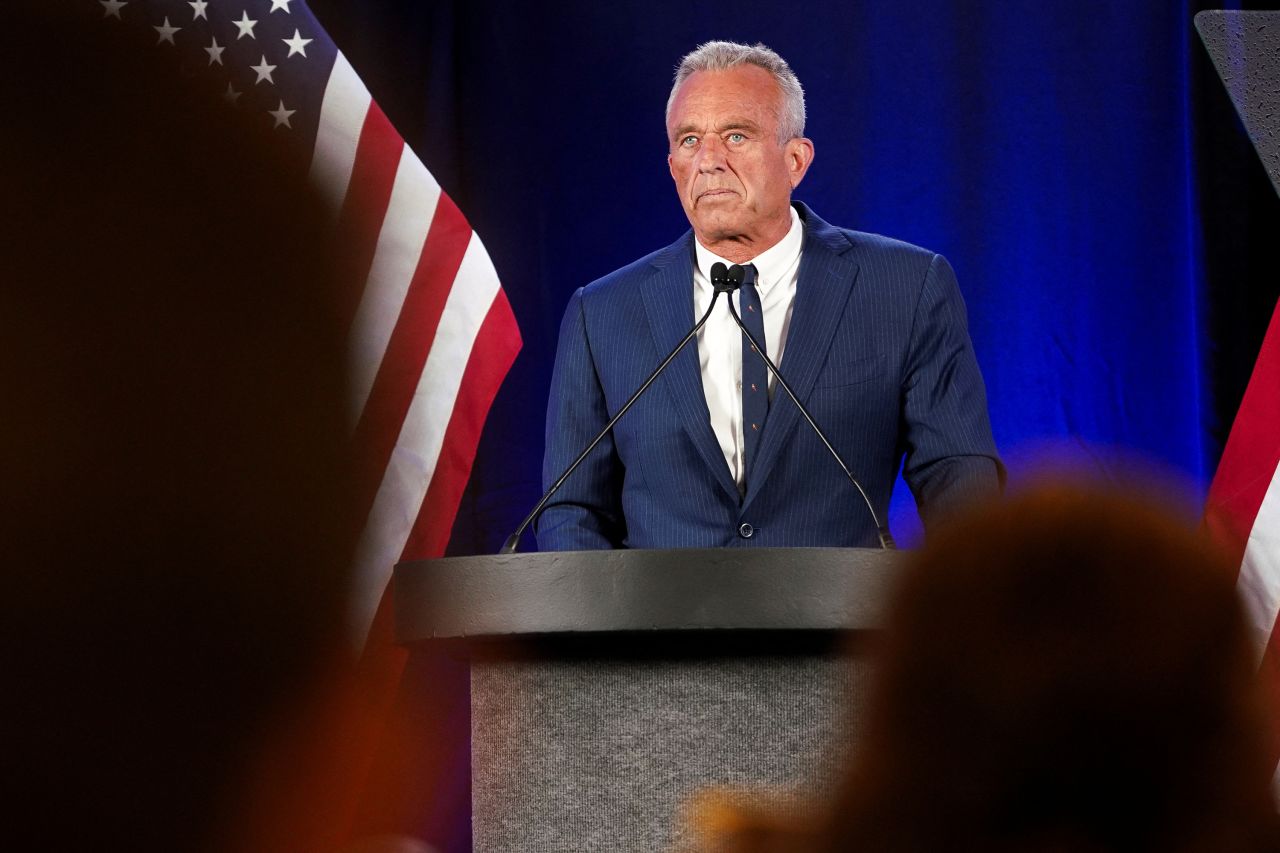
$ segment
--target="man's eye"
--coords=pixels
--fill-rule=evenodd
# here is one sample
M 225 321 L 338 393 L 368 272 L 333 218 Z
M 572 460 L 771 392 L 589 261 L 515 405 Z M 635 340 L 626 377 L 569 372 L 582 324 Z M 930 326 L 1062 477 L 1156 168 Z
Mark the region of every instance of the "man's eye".
M 730 142 L 739 143 L 745 141 L 746 137 L 741 133 L 733 133 L 728 136 Z
M 685 147 L 692 147 L 697 141 L 697 137 L 691 135 L 685 137 L 681 139 L 680 144 Z

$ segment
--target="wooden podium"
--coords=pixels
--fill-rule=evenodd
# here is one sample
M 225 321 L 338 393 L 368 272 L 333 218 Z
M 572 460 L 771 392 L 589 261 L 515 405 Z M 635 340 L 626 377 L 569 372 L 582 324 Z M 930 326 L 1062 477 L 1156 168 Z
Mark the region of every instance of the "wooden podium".
M 403 644 L 440 643 L 471 660 L 473 850 L 482 853 L 679 850 L 685 838 L 679 809 L 691 794 L 710 785 L 807 792 L 829 780 L 855 736 L 869 665 L 859 653 L 858 635 L 879 625 L 897 554 L 864 549 L 692 549 L 540 553 L 403 562 L 395 571 L 396 635 Z

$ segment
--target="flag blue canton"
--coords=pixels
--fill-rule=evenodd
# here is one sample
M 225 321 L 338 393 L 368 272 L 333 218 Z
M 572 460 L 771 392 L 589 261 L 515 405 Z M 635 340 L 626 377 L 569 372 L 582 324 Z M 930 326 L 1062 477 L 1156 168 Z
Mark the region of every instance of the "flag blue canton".
M 338 50 L 303 0 L 93 0 L 106 24 L 116 24 L 149 34 L 154 50 L 172 51 L 183 73 L 207 83 L 234 107 L 260 114 L 265 127 L 290 135 L 309 155 L 314 146 L 323 96 Z

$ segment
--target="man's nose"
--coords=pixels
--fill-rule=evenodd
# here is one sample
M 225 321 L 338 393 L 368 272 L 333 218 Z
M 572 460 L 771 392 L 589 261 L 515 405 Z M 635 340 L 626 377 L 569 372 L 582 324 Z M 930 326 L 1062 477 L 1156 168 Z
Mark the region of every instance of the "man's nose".
M 704 173 L 724 170 L 726 163 L 726 152 L 721 140 L 714 136 L 708 136 L 702 143 L 699 149 L 696 164 L 699 171 Z

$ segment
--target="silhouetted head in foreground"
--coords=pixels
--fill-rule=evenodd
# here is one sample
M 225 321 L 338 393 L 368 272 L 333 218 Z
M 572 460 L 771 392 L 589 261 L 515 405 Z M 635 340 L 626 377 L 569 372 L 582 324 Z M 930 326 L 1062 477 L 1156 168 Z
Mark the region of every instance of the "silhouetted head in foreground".
M 352 539 L 347 510 L 348 440 L 344 422 L 343 333 L 329 308 L 335 285 L 320 206 L 278 157 L 241 128 L 233 112 L 197 96 L 153 42 L 135 43 L 112 28 L 100 5 L 20 2 L 0 42 L 5 104 L 12 117 L 0 141 L 4 234 L 0 249 L 0 540 L 3 544 L 4 708 L 0 729 L 5 781 L 5 844 L 13 849 L 247 850 L 249 833 L 271 849 L 312 849 L 300 823 L 268 842 L 271 829 L 242 829 L 265 799 L 278 817 L 288 792 L 308 785 L 306 738 L 335 662 L 346 652 L 344 630 Z
M 1274 843 L 1274 813 L 1269 791 L 1270 769 L 1254 682 L 1255 670 L 1234 585 L 1235 573 L 1190 527 L 1138 499 L 1067 487 L 1048 487 L 973 514 L 934 537 L 908 568 L 887 624 L 875 696 L 858 764 L 834 814 L 834 837 L 854 839 L 862 850 L 924 850 L 956 845 L 990 850 L 1262 850 Z
M 742 822 L 735 850 L 983 851 L 1244 851 L 1276 849 L 1276 822 L 1269 784 L 1275 754 L 1266 741 L 1251 652 L 1234 586 L 1235 573 L 1191 528 L 1143 500 L 1069 486 L 1048 486 L 959 518 L 909 559 L 877 649 L 875 687 L 850 774 L 821 822 L 785 829 L 748 818 Z

